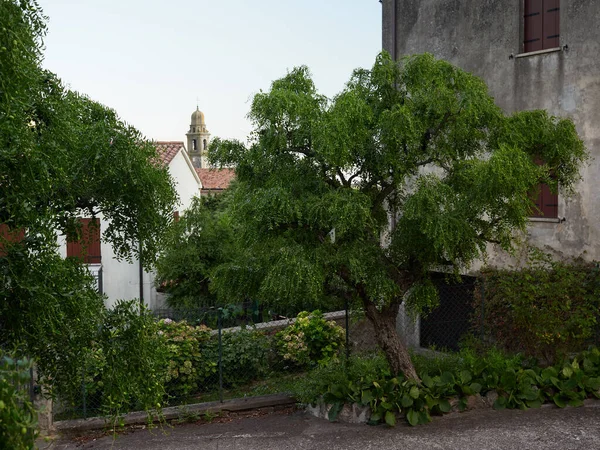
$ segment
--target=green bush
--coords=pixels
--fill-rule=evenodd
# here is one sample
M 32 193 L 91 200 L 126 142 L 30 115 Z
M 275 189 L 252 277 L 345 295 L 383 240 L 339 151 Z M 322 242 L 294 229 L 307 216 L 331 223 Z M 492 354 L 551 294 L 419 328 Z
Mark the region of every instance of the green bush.
M 482 327 L 480 313 L 483 301 L 484 319 L 483 328 L 487 334 L 486 341 L 511 353 L 522 353 L 527 356 L 537 358 L 543 364 L 552 364 L 559 361 L 567 355 L 583 350 L 598 331 L 598 318 L 600 314 L 600 271 L 596 263 L 587 263 L 581 260 L 570 262 L 554 262 L 546 255 L 533 250 L 529 267 L 520 271 L 500 270 L 486 270 L 483 274 L 483 279 L 477 291 L 475 308 L 478 312 L 474 318 L 474 325 L 479 331 Z
M 0 448 L 5 449 L 18 450 L 33 449 L 37 433 L 35 429 L 36 423 L 36 413 L 28 395 L 28 386 L 30 379 L 30 372 L 31 362 L 26 359 L 16 359 L 0 351 Z
M 164 370 L 166 359 L 165 347 L 158 333 L 158 327 L 150 311 L 140 306 L 138 301 L 119 301 L 114 308 L 106 311 L 98 343 L 102 351 L 105 365 L 101 366 L 100 375 L 102 383 L 102 410 L 104 414 L 115 419 L 124 413 L 132 410 L 160 411 L 162 399 L 164 395 Z
M 237 331 L 230 331 L 222 333 L 222 351 L 223 385 L 227 387 L 234 387 L 263 378 L 272 371 L 273 361 L 271 338 L 263 332 L 250 328 L 243 328 Z M 209 361 L 218 364 L 219 352 L 217 335 L 213 335 L 203 348 L 203 352 Z M 213 377 L 213 386 L 218 383 L 218 377 Z
M 309 367 L 326 363 L 331 359 L 337 357 L 344 343 L 345 337 L 345 330 L 333 321 L 326 321 L 322 313 L 317 310 L 311 313 L 304 311 L 299 313 L 294 323 L 275 335 L 275 345 L 281 357 L 293 365 L 300 367 Z
M 82 408 L 85 393 L 85 400 L 89 415 L 103 415 L 110 418 L 113 426 L 117 424 L 120 416 L 126 412 L 144 410 L 150 415 L 160 410 L 165 391 L 166 348 L 163 340 L 158 333 L 158 327 L 150 311 L 140 306 L 138 301 L 119 301 L 113 309 L 103 311 L 98 329 L 89 330 L 91 345 L 84 349 L 83 361 L 73 380 L 69 384 L 63 383 L 55 387 L 54 392 L 58 393 L 60 402 L 74 408 L 75 412 Z M 82 393 L 82 376 L 84 381 L 84 388 Z
M 296 386 L 296 394 L 303 403 L 313 403 L 320 399 L 332 405 L 329 414 L 331 420 L 335 419 L 345 403 L 355 403 L 371 406 L 371 423 L 384 422 L 391 426 L 395 425 L 397 414 L 402 413 L 411 426 L 431 421 L 431 416 L 450 412 L 453 402 L 458 410 L 465 410 L 470 396 L 496 390 L 498 397 L 493 406 L 497 409 L 508 408 L 528 409 L 550 401 L 559 407 L 582 405 L 584 398 L 600 398 L 600 350 L 594 348 L 580 354 L 574 358 L 546 368 L 525 365 L 520 357 L 509 357 L 496 350 L 483 355 L 477 355 L 470 351 L 462 351 L 455 360 L 456 366 L 443 368 L 448 362 L 447 358 L 443 363 L 428 362 L 428 367 L 433 368 L 432 372 L 418 372 L 422 382 L 407 380 L 402 376 L 391 377 L 382 360 L 351 358 L 347 366 L 332 362 L 315 370 Z
M 169 319 L 161 319 L 158 323 L 159 333 L 162 337 L 166 345 L 168 362 L 165 387 L 168 394 L 173 397 L 182 397 L 198 392 L 203 384 L 209 379 L 215 375 L 217 363 L 208 360 L 201 352 L 201 348 L 210 338 L 210 329 L 204 326 L 190 326 L 185 321 L 175 322 Z

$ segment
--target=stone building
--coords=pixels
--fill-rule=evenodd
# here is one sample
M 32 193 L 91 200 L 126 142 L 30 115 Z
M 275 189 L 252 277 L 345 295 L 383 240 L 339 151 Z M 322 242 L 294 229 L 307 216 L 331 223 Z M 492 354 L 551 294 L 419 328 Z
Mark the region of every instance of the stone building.
M 192 113 L 190 127 L 187 135 L 187 144 L 188 153 L 195 168 L 208 168 L 207 151 L 210 140 L 210 134 L 208 131 L 206 126 L 204 113 L 198 109 Z
M 543 217 L 532 217 L 528 231 L 531 243 L 558 256 L 570 257 L 582 255 L 589 260 L 600 260 L 600 57 L 600 0 L 382 0 L 383 47 L 398 61 L 405 55 L 429 52 L 483 78 L 497 104 L 508 113 L 522 110 L 545 109 L 552 115 L 572 118 L 591 156 L 589 164 L 581 169 L 582 181 L 577 184 L 575 195 L 567 198 L 559 192 L 558 196 L 542 198 L 545 208 Z M 491 262 L 501 264 L 506 256 L 492 255 Z

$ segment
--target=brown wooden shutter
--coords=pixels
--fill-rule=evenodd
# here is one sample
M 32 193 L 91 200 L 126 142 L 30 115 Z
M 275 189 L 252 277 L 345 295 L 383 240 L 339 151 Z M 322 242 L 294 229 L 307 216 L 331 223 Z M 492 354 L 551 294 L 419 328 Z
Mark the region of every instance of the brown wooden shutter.
M 82 259 L 83 262 L 89 264 L 101 264 L 100 226 L 98 219 L 80 218 L 79 220 L 81 224 L 80 236 L 72 237 L 67 237 L 67 257 L 74 257 Z
M 541 50 L 543 49 L 543 0 L 525 0 L 524 13 L 524 52 L 531 52 Z
M 544 215 L 541 217 L 550 218 L 558 218 L 558 195 L 551 192 L 549 186 L 545 184 L 542 184 L 540 189 L 541 193 L 541 211 Z
M 560 0 L 544 0 L 543 5 L 543 49 L 547 49 L 559 47 L 560 24 L 559 20 L 560 14 Z
M 25 235 L 25 231 L 23 228 L 17 229 L 12 229 L 6 224 L 2 223 L 0 226 L 0 236 L 3 238 L 0 241 L 0 256 L 6 256 L 6 252 L 4 246 L 4 242 L 14 243 L 19 242 L 24 239 Z

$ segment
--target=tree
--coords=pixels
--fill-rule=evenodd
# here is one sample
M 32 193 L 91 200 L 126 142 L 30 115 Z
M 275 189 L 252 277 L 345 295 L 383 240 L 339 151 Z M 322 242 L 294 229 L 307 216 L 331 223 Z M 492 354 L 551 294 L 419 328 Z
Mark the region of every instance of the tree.
M 178 221 L 172 224 L 167 235 L 164 250 L 158 259 L 156 284 L 168 295 L 167 300 L 170 307 L 214 306 L 216 302 L 216 295 L 210 291 L 210 274 L 213 269 L 231 258 L 232 246 L 232 230 L 226 210 L 228 192 L 216 196 L 196 198 Z
M 428 54 L 407 57 L 398 65 L 385 52 L 378 56 L 372 70 L 356 70 L 344 90 L 331 100 L 317 93 L 306 67 L 296 68 L 254 97 L 249 115 L 255 126 L 248 145 L 233 141 L 215 140 L 210 151 L 214 164 L 235 165 L 238 183 L 229 206 L 239 250 L 234 259 L 214 269 L 211 283 L 217 294 L 228 299 L 250 295 L 270 303 L 292 303 L 301 297 L 335 302 L 341 298 L 358 303 L 374 326 L 377 342 L 385 353 L 393 371 L 418 380 L 406 347 L 396 332 L 396 317 L 402 302 L 417 310 L 435 304 L 437 294 L 428 274 L 434 270 L 458 274 L 477 259 L 485 256 L 488 242 L 510 251 L 518 231 L 524 230 L 533 205 L 529 195 L 541 181 L 568 194 L 578 177 L 578 166 L 588 157 L 571 121 L 548 116 L 544 111 L 521 112 L 507 116 L 497 107 L 482 80 Z M 535 165 L 538 158 L 546 164 Z
M 0 173 L 0 307 L 0 345 L 20 345 L 23 351 L 35 359 L 42 375 L 55 382 L 78 379 L 86 351 L 94 340 L 104 311 L 102 298 L 94 287 L 90 275 L 79 264 L 59 258 L 57 251 L 57 234 L 76 233 L 78 228 L 77 217 L 102 215 L 109 223 L 102 235 L 103 240 L 111 243 L 117 256 L 130 260 L 138 255 L 147 267 L 153 263 L 163 238 L 163 231 L 171 221 L 176 194 L 166 168 L 159 164 L 155 148 L 134 128 L 123 122 L 114 111 L 64 87 L 57 76 L 40 68 L 46 19 L 35 0 L 9 0 L 0 2 Z

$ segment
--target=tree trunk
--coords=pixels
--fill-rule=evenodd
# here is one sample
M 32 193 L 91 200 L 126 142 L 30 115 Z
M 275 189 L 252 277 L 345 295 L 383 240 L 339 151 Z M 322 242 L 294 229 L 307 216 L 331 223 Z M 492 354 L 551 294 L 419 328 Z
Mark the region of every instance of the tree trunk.
M 363 299 L 367 318 L 371 321 L 374 327 L 375 335 L 378 345 L 384 352 L 394 375 L 403 374 L 406 378 L 420 381 L 405 345 L 402 341 L 396 330 L 396 324 L 398 311 L 401 301 L 395 302 L 379 311 L 371 301 Z

